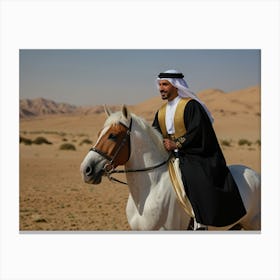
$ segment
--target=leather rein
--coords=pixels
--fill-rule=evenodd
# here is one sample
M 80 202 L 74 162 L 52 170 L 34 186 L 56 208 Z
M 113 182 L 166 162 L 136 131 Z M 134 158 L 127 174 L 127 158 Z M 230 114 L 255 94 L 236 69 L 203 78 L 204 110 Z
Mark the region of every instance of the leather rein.
M 129 142 L 130 145 L 130 138 L 132 123 L 132 117 L 130 123 L 129 127 L 125 126 L 127 130 L 125 135 L 121 141 L 121 142 L 118 148 L 112 157 L 108 156 L 107 154 L 100 150 L 95 147 L 91 147 L 90 151 L 93 151 L 97 153 L 109 161 L 105 164 L 103 168 L 103 171 L 109 180 L 123 184 L 128 185 L 127 183 L 112 177 L 112 174 L 120 174 L 138 172 L 145 172 L 153 170 L 160 167 L 164 165 L 169 161 L 172 156 L 172 154 L 170 154 L 168 158 L 164 161 L 160 163 L 153 166 L 143 168 L 135 169 L 127 169 L 121 170 L 115 169 L 114 164 L 114 162 L 116 158 L 121 151 L 125 143 Z M 120 124 L 124 126 L 124 124 L 120 123 Z

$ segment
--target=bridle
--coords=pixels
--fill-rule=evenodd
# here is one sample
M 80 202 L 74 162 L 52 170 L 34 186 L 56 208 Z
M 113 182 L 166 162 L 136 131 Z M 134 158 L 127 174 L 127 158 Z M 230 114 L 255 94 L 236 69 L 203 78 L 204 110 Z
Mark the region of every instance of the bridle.
M 105 171 L 105 173 L 110 172 L 117 166 L 120 164 L 116 163 L 116 160 L 119 154 L 125 145 L 126 144 L 128 144 L 129 146 L 129 150 L 127 159 L 125 159 L 124 163 L 128 161 L 130 156 L 130 135 L 131 131 L 132 123 L 132 119 L 131 119 L 129 127 L 125 126 L 123 123 L 119 122 L 120 126 L 121 124 L 125 129 L 126 130 L 124 135 L 119 145 L 113 155 L 109 155 L 105 152 L 104 152 L 100 149 L 97 148 L 97 144 L 89 150 L 92 151 L 93 151 L 99 154 L 103 157 L 108 161 L 103 168 L 103 171 Z
M 172 154 L 170 154 L 168 158 L 164 161 L 160 163 L 150 167 L 143 168 L 137 169 L 133 169 L 119 170 L 115 169 L 118 165 L 115 161 L 121 151 L 127 142 L 129 146 L 129 154 L 127 159 L 126 160 L 127 163 L 128 159 L 129 161 L 131 148 L 130 147 L 130 139 L 132 124 L 132 117 L 130 122 L 129 127 L 125 126 L 122 122 L 118 123 L 121 124 L 126 130 L 124 137 L 121 140 L 120 144 L 112 156 L 110 156 L 105 152 L 104 152 L 100 149 L 97 148 L 96 145 L 89 150 L 97 153 L 106 159 L 108 162 L 104 165 L 103 170 L 104 173 L 110 181 L 114 181 L 122 184 L 126 184 L 127 186 L 127 183 L 119 180 L 113 177 L 112 178 L 112 174 L 128 173 L 137 172 L 142 172 L 149 171 L 153 170 L 162 166 L 168 162 L 172 156 Z

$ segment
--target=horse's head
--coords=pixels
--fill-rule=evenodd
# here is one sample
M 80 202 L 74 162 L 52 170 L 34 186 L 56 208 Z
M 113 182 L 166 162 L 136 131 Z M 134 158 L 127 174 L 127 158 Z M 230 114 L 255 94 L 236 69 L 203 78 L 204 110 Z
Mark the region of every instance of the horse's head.
M 104 172 L 108 172 L 112 169 L 124 164 L 129 160 L 130 152 L 130 134 L 132 122 L 131 116 L 126 106 L 123 106 L 120 112 L 113 113 L 105 106 L 105 111 L 108 117 L 103 127 L 99 133 L 97 141 L 86 156 L 82 163 L 80 168 L 83 179 L 85 183 L 100 184 Z

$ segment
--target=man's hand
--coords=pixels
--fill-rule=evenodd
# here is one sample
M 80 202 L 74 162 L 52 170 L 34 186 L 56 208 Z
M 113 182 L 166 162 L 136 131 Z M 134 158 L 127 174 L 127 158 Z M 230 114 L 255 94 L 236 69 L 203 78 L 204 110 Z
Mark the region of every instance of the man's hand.
M 163 138 L 163 143 L 166 150 L 169 151 L 173 151 L 173 150 L 177 149 L 176 143 L 173 141 L 167 138 L 165 138 L 164 140 Z

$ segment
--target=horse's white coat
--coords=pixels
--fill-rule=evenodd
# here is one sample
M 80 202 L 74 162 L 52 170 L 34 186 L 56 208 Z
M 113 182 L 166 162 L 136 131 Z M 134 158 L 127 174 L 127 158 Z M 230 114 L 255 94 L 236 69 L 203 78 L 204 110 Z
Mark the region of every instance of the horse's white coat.
M 183 210 L 177 201 L 170 179 L 167 164 L 151 171 L 143 172 L 127 173 L 127 180 L 130 192 L 126 209 L 127 219 L 132 230 L 186 230 L 190 220 L 190 218 Z M 125 164 L 125 169 L 137 169 L 145 167 L 153 166 L 164 161 L 168 158 L 168 154 L 163 147 L 161 135 L 153 128 L 140 118 L 128 112 L 125 106 L 122 112 L 118 112 L 111 115 L 105 123 L 104 130 L 114 122 L 123 122 L 128 128 L 132 117 L 131 140 L 131 153 L 129 161 Z M 250 168 L 238 165 L 234 165 L 229 167 L 237 184 L 246 209 L 247 213 L 243 218 L 234 224 L 240 223 L 244 229 L 253 230 L 260 230 L 260 178 L 258 174 Z M 84 160 L 81 166 L 81 171 L 85 182 L 92 183 L 92 178 L 88 178 L 85 171 L 89 164 L 95 167 L 97 174 L 107 161 L 104 158 L 91 150 Z M 223 228 L 209 227 L 210 230 L 227 230 L 235 224 Z

